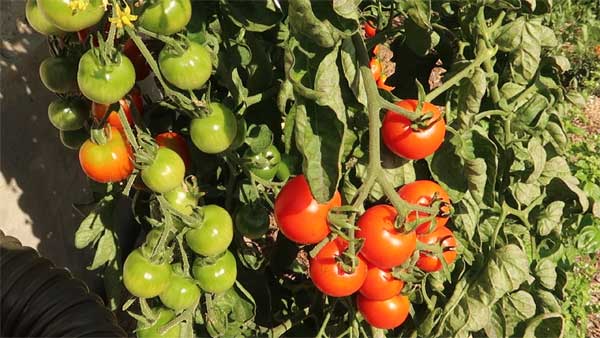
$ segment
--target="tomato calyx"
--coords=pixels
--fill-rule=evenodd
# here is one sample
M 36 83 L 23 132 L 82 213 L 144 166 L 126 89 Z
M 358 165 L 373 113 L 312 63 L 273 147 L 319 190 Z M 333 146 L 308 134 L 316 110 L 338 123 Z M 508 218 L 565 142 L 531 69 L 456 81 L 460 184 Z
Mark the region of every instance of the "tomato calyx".
M 90 138 L 94 144 L 101 145 L 102 145 L 106 144 L 111 137 L 111 133 L 112 131 L 110 127 L 111 126 L 103 126 L 105 127 L 94 128 L 90 129 Z
M 138 134 L 137 136 L 139 148 L 136 149 L 135 158 L 136 167 L 140 170 L 147 168 L 153 163 L 156 157 L 159 147 L 155 141 L 148 133 L 142 132 L 138 128 Z
M 205 266 L 213 265 L 219 261 L 219 259 L 223 257 L 228 254 L 228 250 L 226 250 L 214 256 L 199 256 L 195 259 L 194 264 L 194 265 Z

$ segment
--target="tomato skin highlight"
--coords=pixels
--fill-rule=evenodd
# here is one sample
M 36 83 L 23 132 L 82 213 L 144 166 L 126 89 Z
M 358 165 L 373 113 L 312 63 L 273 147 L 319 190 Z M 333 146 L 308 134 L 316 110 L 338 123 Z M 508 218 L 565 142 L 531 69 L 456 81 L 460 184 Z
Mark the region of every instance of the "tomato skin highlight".
M 168 148 L 176 152 L 181 158 L 184 162 L 186 169 L 191 168 L 191 156 L 188 144 L 183 136 L 175 132 L 166 132 L 156 135 L 155 139 L 159 146 Z
M 80 58 L 77 74 L 77 83 L 82 94 L 92 101 L 103 104 L 111 104 L 118 101 L 128 93 L 133 88 L 135 81 L 135 71 L 133 65 L 129 59 L 121 53 L 117 56 L 116 64 L 110 65 L 104 65 L 94 56 L 93 50 L 89 50 Z
M 332 199 L 328 202 L 324 204 L 320 204 L 314 199 L 304 175 L 298 175 L 288 181 L 279 193 L 276 199 L 274 207 L 275 218 L 281 232 L 289 239 L 294 242 L 302 244 L 313 244 L 318 243 L 322 240 L 330 233 L 330 229 L 327 220 L 328 213 L 331 208 L 341 206 L 341 196 L 337 190 Z
M 412 255 L 416 248 L 416 235 L 413 230 L 405 234 L 398 230 L 394 226 L 394 222 L 397 215 L 395 208 L 389 205 L 377 205 L 368 209 L 359 219 L 357 223 L 359 229 L 356 233 L 356 238 L 364 238 L 365 242 L 360 252 L 366 260 L 382 269 L 390 269 L 403 263 Z
M 149 2 L 149 5 L 144 7 L 142 12 L 139 16 L 137 23 L 142 27 L 154 33 L 165 35 L 171 35 L 180 32 L 187 25 L 191 18 L 192 11 L 191 0 L 158 0 L 153 2 Z
M 419 180 L 405 185 L 398 189 L 398 195 L 404 200 L 409 203 L 424 206 L 430 206 L 435 195 L 443 201 L 450 204 L 450 200 L 446 191 L 439 185 L 433 181 L 425 180 Z M 423 212 L 411 211 L 407 216 L 406 221 L 411 222 L 419 218 L 429 217 L 429 215 Z M 427 233 L 431 222 L 426 222 L 416 226 L 416 234 Z M 448 221 L 448 217 L 438 217 L 436 219 L 436 228 L 438 227 L 445 226 Z
M 408 297 L 401 295 L 395 296 L 386 300 L 372 300 L 365 297 L 360 293 L 357 298 L 357 305 L 358 309 L 369 324 L 380 329 L 392 329 L 401 325 L 406 319 L 409 313 L 410 303 Z
M 50 23 L 62 30 L 68 32 L 76 32 L 95 25 L 101 20 L 105 13 L 101 0 L 91 0 L 84 10 L 78 10 L 75 14 L 69 6 L 70 1 L 60 0 L 37 0 L 38 5 L 43 13 Z
M 366 279 L 359 291 L 361 295 L 372 300 L 386 300 L 399 294 L 404 286 L 404 282 L 393 277 L 390 270 L 384 270 L 372 264 L 368 264 L 368 270 Z
M 330 296 L 337 297 L 341 297 L 348 296 L 359 290 L 367 276 L 367 263 L 359 256 L 357 256 L 357 264 L 353 273 L 349 273 L 345 272 L 340 264 L 336 259 L 341 256 L 348 246 L 348 242 L 338 237 L 326 244 L 310 262 L 310 277 L 315 286 L 322 292 Z
M 418 240 L 426 244 L 441 244 L 443 251 L 442 256 L 443 254 L 444 259 L 448 265 L 453 263 L 457 257 L 456 246 L 457 248 L 457 242 L 451 230 L 444 226 L 441 226 L 436 228 L 433 232 L 426 234 L 419 235 Z M 426 272 L 433 272 L 441 270 L 443 266 L 442 262 L 436 256 L 428 254 L 427 252 L 421 252 L 418 260 L 416 264 L 420 269 Z
M 123 281 L 126 288 L 132 295 L 143 298 L 151 298 L 157 296 L 165 290 L 166 290 L 169 284 L 171 275 L 171 268 L 169 264 L 165 263 L 159 264 L 155 264 L 142 255 L 139 248 L 129 254 L 123 266 Z
M 64 131 L 72 131 L 80 129 L 84 126 L 84 123 L 87 118 L 89 110 L 89 104 L 82 99 L 75 97 L 71 98 L 59 98 L 51 102 L 48 108 L 48 113 L 49 119 L 53 126 L 59 130 Z
M 444 140 L 446 130 L 446 126 L 438 107 L 425 101 L 422 108 L 422 114 L 432 113 L 432 117 L 428 123 L 434 122 L 425 129 L 412 130 L 411 125 L 411 121 L 405 117 L 392 111 L 388 110 L 383 121 L 382 132 L 384 144 L 395 154 L 401 157 L 412 160 L 422 159 L 434 153 L 440 147 Z M 410 111 L 415 111 L 418 103 L 418 100 L 404 100 L 396 103 L 398 106 Z
M 65 57 L 51 56 L 42 61 L 39 67 L 39 73 L 41 81 L 47 89 L 55 93 L 60 94 L 73 93 L 78 90 L 77 83 L 77 72 L 76 74 L 77 65 L 70 59 Z
M 266 181 L 271 181 L 275 176 L 278 170 L 278 167 L 281 161 L 281 156 L 279 151 L 274 145 L 270 145 L 267 149 L 260 153 L 254 153 L 249 147 L 243 155 L 244 160 L 248 161 L 248 168 L 253 174 Z
M 185 235 L 185 240 L 189 247 L 196 253 L 205 256 L 214 256 L 226 251 L 233 239 L 233 222 L 227 210 L 217 205 L 212 204 L 202 207 L 204 217 L 202 223 L 198 228 L 194 228 L 188 231 Z
M 203 46 L 191 41 L 186 51 L 180 55 L 173 48 L 166 46 L 161 50 L 158 60 L 159 67 L 163 75 L 168 82 L 183 90 L 190 90 L 199 89 L 209 80 L 212 70 L 212 62 L 208 50 Z
M 110 127 L 109 135 L 107 143 L 100 145 L 93 143 L 89 138 L 81 147 L 79 153 L 79 160 L 85 174 L 91 179 L 99 183 L 118 182 L 128 177 L 132 173 L 134 166 L 131 160 L 133 153 L 131 146 L 126 141 L 121 133 L 115 127 Z
M 142 180 L 149 189 L 157 193 L 165 193 L 178 187 L 184 179 L 185 173 L 185 164 L 179 155 L 171 149 L 163 147 L 159 147 L 154 160 L 152 164 L 142 169 L 141 174 Z
M 170 278 L 169 285 L 159 296 L 162 303 L 169 308 L 174 310 L 179 311 L 189 308 L 197 302 L 200 296 L 200 290 L 196 283 L 192 278 L 173 273 Z
M 220 103 L 215 102 L 211 102 L 209 106 L 211 114 L 205 117 L 192 119 L 190 127 L 190 133 L 193 144 L 202 152 L 210 154 L 216 154 L 227 150 L 232 143 L 236 136 L 237 130 L 237 121 L 232 111 L 226 106 Z
M 237 264 L 234 256 L 230 251 L 226 251 L 224 255 L 218 258 L 213 264 L 203 265 L 199 258 L 195 258 L 192 268 L 193 276 L 199 283 L 202 290 L 212 293 L 221 293 L 226 291 L 234 285 L 237 277 Z
M 171 310 L 164 308 L 159 308 L 157 309 L 153 309 L 154 313 L 158 312 L 158 318 L 156 322 L 151 326 L 147 328 L 142 328 L 141 323 L 142 322 L 138 322 L 137 329 L 135 333 L 138 338 L 156 338 L 165 337 L 163 338 L 179 337 L 181 328 L 179 324 L 170 329 L 162 335 L 159 332 L 161 328 L 175 318 L 175 313 Z
M 36 31 L 41 34 L 46 35 L 56 35 L 61 36 L 65 34 L 65 32 L 61 30 L 50 22 L 42 12 L 37 3 L 37 0 L 27 0 L 26 5 L 26 18 L 30 26 Z

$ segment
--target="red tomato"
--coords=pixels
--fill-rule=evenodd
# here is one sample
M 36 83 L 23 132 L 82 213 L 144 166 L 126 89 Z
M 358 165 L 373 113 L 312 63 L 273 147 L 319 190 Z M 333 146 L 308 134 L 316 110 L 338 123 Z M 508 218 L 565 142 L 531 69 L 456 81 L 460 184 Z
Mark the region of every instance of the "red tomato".
M 107 140 L 106 144 L 96 144 L 88 139 L 81 147 L 79 153 L 79 159 L 83 170 L 88 177 L 93 180 L 101 183 L 118 182 L 126 178 L 132 173 L 134 166 L 131 159 L 133 155 L 132 149 L 118 129 L 110 127 L 108 131 Z
M 327 220 L 328 213 L 331 208 L 341 206 L 341 196 L 337 191 L 331 200 L 324 204 L 319 204 L 314 198 L 310 190 L 308 183 L 303 175 L 299 175 L 289 180 L 277 196 L 274 207 L 275 217 L 281 231 L 288 239 L 297 243 L 304 244 L 312 244 L 317 243 L 324 239 L 330 232 L 329 226 Z
M 370 63 L 369 65 L 375 81 L 379 80 L 382 74 L 382 65 L 380 61 L 377 57 L 373 57 L 372 59 L 371 57 Z
M 310 262 L 310 277 L 317 288 L 327 295 L 335 297 L 342 297 L 351 295 L 358 290 L 364 282 L 367 275 L 367 263 L 358 255 L 358 263 L 353 273 L 349 273 L 345 272 L 338 260 L 349 245 L 346 241 L 338 237 L 325 245 L 319 252 Z
M 144 79 L 149 75 L 151 71 L 150 67 L 145 58 L 141 53 L 137 46 L 133 41 L 134 40 L 129 39 L 125 43 L 123 47 L 123 52 L 131 61 L 134 66 L 135 70 L 136 77 L 136 81 L 140 81 Z
M 405 234 L 395 228 L 394 224 L 397 212 L 391 205 L 377 205 L 370 208 L 359 218 L 358 223 L 359 229 L 356 233 L 356 237 L 365 239 L 361 252 L 365 259 L 382 269 L 390 269 L 403 263 L 412 255 L 416 248 L 416 235 L 414 231 L 409 232 Z
M 374 27 L 373 23 L 369 21 L 370 22 L 365 22 L 363 27 L 365 31 L 365 34 L 367 38 L 371 38 L 375 36 L 377 32 L 376 27 Z
M 373 300 L 386 300 L 399 294 L 404 286 L 404 282 L 393 277 L 390 270 L 383 270 L 372 264 L 368 264 L 368 270 L 366 279 L 359 291 L 363 296 Z
M 405 321 L 408 316 L 410 305 L 409 298 L 401 294 L 385 300 L 372 300 L 367 298 L 362 295 L 358 295 L 357 300 L 358 309 L 369 324 L 377 328 L 384 329 L 392 329 L 398 327 Z
M 392 152 L 401 157 L 414 160 L 422 159 L 434 153 L 444 141 L 446 126 L 438 107 L 425 101 L 422 108 L 422 114 L 432 113 L 432 117 L 428 122 L 428 127 L 416 131 L 411 128 L 411 121 L 405 117 L 401 115 L 388 110 L 384 119 L 382 128 L 383 140 L 385 144 Z M 395 103 L 399 106 L 410 111 L 415 111 L 418 103 L 418 100 L 405 100 Z
M 181 157 L 184 162 L 186 169 L 189 169 L 191 165 L 191 157 L 189 148 L 187 142 L 184 137 L 179 134 L 175 132 L 166 132 L 159 134 L 155 137 L 156 141 L 159 146 L 166 147 L 174 151 Z
M 143 112 L 143 101 L 140 90 L 138 88 L 134 87 L 127 97 L 119 100 L 120 105 L 122 108 L 127 118 L 129 124 L 133 126 L 134 120 L 133 115 L 130 108 L 131 101 L 141 115 Z M 101 121 L 110 106 L 94 102 L 92 104 L 92 111 L 94 116 L 97 121 Z M 117 111 L 112 111 L 107 119 L 107 123 L 112 126 L 120 130 L 123 130 L 123 126 L 119 118 Z
M 408 203 L 424 206 L 430 206 L 436 197 L 449 204 L 450 204 L 450 200 L 446 191 L 439 185 L 433 181 L 423 180 L 419 180 L 402 186 L 398 191 L 399 196 Z M 407 222 L 411 222 L 420 218 L 428 217 L 429 215 L 423 212 L 411 211 L 406 219 Z M 416 229 L 417 234 L 427 233 L 431 222 L 426 222 L 417 226 Z M 438 217 L 436 219 L 436 227 L 445 226 L 448 220 L 448 217 Z
M 390 92 L 395 89 L 395 87 L 386 85 L 385 83 L 387 79 L 387 75 L 385 74 L 381 74 L 381 75 L 377 81 L 377 87 L 381 89 Z
M 457 242 L 451 230 L 444 226 L 441 226 L 431 233 L 420 235 L 418 236 L 418 240 L 426 244 L 432 245 L 435 244 L 441 244 L 443 251 L 443 257 L 447 264 L 451 264 L 456 260 L 457 254 L 456 250 Z M 421 251 L 419 259 L 416 264 L 421 270 L 428 272 L 434 272 L 442 269 L 443 265 L 439 258 L 426 251 Z

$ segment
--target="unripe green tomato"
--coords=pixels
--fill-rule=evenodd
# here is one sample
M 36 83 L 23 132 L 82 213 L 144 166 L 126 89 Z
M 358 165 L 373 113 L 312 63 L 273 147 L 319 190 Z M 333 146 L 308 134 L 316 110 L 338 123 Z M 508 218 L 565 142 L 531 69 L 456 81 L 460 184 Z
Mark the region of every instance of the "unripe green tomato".
M 273 179 L 277 173 L 281 158 L 280 153 L 274 145 L 270 145 L 267 149 L 259 153 L 254 153 L 249 147 L 245 152 L 243 157 L 247 164 L 248 169 L 255 175 L 264 180 L 269 181 Z
M 182 184 L 185 174 L 185 164 L 179 155 L 174 151 L 165 147 L 160 147 L 157 151 L 156 155 L 152 164 L 146 167 L 141 170 L 141 176 L 144 183 L 148 188 L 157 193 L 166 193 L 176 188 Z
M 169 285 L 159 296 L 162 303 L 169 308 L 178 311 L 186 309 L 197 303 L 200 296 L 200 290 L 194 279 L 174 273 L 172 273 Z
M 288 154 L 283 153 L 281 156 L 281 160 L 278 167 L 277 174 L 277 178 L 282 181 L 286 181 L 289 177 L 298 173 L 299 173 L 298 166 L 299 166 L 297 158 Z
M 59 98 L 51 102 L 48 107 L 48 116 L 50 121 L 55 128 L 62 131 L 72 131 L 80 129 L 84 126 L 85 121 L 89 115 L 90 105 L 83 99 L 76 97 L 69 98 Z
M 191 0 L 155 0 L 153 1 L 147 1 L 147 6 L 143 7 L 143 11 L 139 17 L 137 23 L 142 27 L 154 33 L 165 35 L 171 35 L 180 32 L 187 25 L 190 20 L 192 12 Z
M 125 262 L 123 268 L 123 278 L 124 284 L 127 289 L 132 295 L 143 298 L 151 298 L 157 296 L 167 288 L 170 280 L 171 273 L 171 269 L 170 265 L 166 263 L 158 264 L 152 263 L 148 258 L 144 257 L 139 249 L 130 253 Z
M 90 49 L 80 58 L 77 73 L 77 83 L 82 94 L 93 102 L 104 104 L 108 105 L 117 102 L 128 94 L 135 84 L 135 69 L 130 59 L 120 52 L 116 55 L 115 63 L 106 64 L 94 55 L 94 51 Z
M 190 127 L 190 135 L 195 146 L 202 152 L 210 154 L 216 154 L 227 150 L 233 142 L 236 136 L 237 130 L 237 122 L 235 117 L 231 110 L 226 106 L 220 103 L 215 102 L 211 102 L 209 106 L 211 114 L 205 117 L 192 119 Z
M 236 228 L 242 235 L 251 239 L 256 239 L 261 237 L 267 233 L 269 228 L 269 215 L 266 209 L 260 206 L 252 205 L 248 204 L 241 207 L 236 214 L 235 219 L 235 224 Z
M 188 231 L 185 235 L 186 244 L 196 253 L 205 256 L 215 256 L 227 250 L 233 238 L 233 223 L 231 217 L 227 211 L 221 207 L 216 205 L 207 205 L 202 208 L 204 217 L 202 223 L 198 228 L 194 228 Z
M 85 9 L 74 10 L 69 6 L 71 1 L 63 0 L 38 0 L 37 3 L 41 10 L 41 11 L 51 24 L 66 32 L 76 32 L 95 25 L 101 20 L 104 15 L 105 11 L 101 0 L 89 0 Z
M 247 124 L 244 118 L 239 118 L 241 119 L 237 119 L 237 130 L 236 135 L 230 147 L 231 150 L 235 150 L 242 146 L 244 144 L 247 131 Z
M 166 80 L 182 90 L 191 90 L 200 89 L 207 82 L 211 75 L 212 69 L 212 63 L 210 54 L 205 47 L 194 42 L 190 42 L 188 47 L 183 54 L 179 54 L 175 49 L 169 46 L 165 46 L 160 52 L 158 61 L 161 72 Z
M 42 61 L 39 68 L 39 73 L 41 81 L 47 89 L 55 93 L 60 94 L 72 93 L 78 91 L 77 80 L 77 64 L 72 60 L 65 57 L 51 56 Z
M 234 285 L 237 277 L 237 264 L 234 256 L 230 251 L 226 251 L 224 255 L 220 257 L 212 264 L 203 264 L 202 259 L 198 258 L 194 261 L 192 268 L 193 276 L 199 283 L 202 290 L 212 293 L 221 293 L 226 291 Z
M 163 195 L 171 207 L 181 213 L 188 216 L 192 214 L 195 206 L 198 204 L 199 197 L 188 191 L 186 187 L 182 184 L 173 189 L 163 194 Z
M 156 322 L 151 326 L 147 328 L 142 329 L 141 322 L 138 322 L 138 329 L 136 330 L 136 334 L 138 338 L 176 338 L 180 336 L 180 325 L 177 325 L 170 329 L 162 335 L 159 332 L 161 328 L 175 318 L 175 313 L 171 310 L 162 307 L 157 309 L 153 309 L 154 313 L 158 313 L 158 318 Z
M 66 148 L 74 150 L 78 150 L 89 137 L 89 134 L 84 128 L 72 131 L 60 131 L 60 139 L 62 143 Z
M 36 31 L 41 34 L 46 35 L 56 35 L 61 36 L 65 34 L 65 32 L 61 30 L 50 22 L 42 12 L 39 7 L 36 0 L 27 0 L 26 7 L 26 18 L 28 22 L 32 27 Z

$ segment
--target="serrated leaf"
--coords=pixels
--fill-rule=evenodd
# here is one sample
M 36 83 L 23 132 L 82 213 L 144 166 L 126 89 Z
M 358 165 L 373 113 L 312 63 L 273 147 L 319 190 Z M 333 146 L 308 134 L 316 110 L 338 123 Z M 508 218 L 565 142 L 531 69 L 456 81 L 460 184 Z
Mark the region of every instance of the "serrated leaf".
M 95 255 L 92 264 L 86 269 L 94 270 L 111 261 L 116 257 L 117 247 L 112 231 L 109 230 L 105 230 L 97 245 Z

